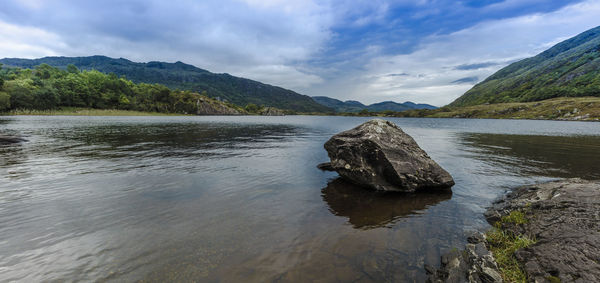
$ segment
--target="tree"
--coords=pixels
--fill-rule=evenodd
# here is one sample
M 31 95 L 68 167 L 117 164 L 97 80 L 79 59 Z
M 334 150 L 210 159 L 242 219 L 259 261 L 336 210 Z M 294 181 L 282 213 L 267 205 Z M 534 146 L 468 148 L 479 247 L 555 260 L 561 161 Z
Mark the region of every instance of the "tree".
M 6 111 L 10 109 L 10 95 L 4 92 L 0 92 L 0 111 Z
M 54 74 L 58 72 L 59 70 L 47 64 L 42 64 L 40 65 L 35 67 L 35 75 L 41 79 L 45 79 L 44 80 L 48 79 Z
M 126 109 L 130 106 L 130 100 L 124 94 L 120 94 L 122 95 L 119 98 L 119 108 Z
M 52 109 L 57 107 L 59 101 L 55 89 L 46 87 L 35 89 L 32 94 L 33 96 L 33 108 L 38 109 Z
M 31 79 L 20 79 L 18 80 L 13 80 L 7 81 L 4 89 L 10 96 L 10 104 L 12 108 L 23 109 L 33 109 L 33 99 L 32 92 L 35 88 Z
M 259 106 L 255 105 L 257 104 L 250 103 L 246 105 L 245 110 L 250 113 L 258 113 L 259 109 L 260 110 Z
M 79 69 L 74 65 L 73 64 L 69 64 L 66 69 L 68 73 L 74 74 L 78 74 L 79 73 Z

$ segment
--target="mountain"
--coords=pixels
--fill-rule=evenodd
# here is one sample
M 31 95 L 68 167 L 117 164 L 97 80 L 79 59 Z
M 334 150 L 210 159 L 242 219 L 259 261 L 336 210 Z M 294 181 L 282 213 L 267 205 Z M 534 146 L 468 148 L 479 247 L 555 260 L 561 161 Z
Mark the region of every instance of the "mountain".
M 412 110 L 414 108 L 409 107 L 409 106 L 391 101 L 385 101 L 383 102 L 375 103 L 367 106 L 367 110 L 373 112 L 392 111 L 399 112 L 408 110 Z
M 402 103 L 406 106 L 410 107 L 414 109 L 437 109 L 438 107 L 432 105 L 426 104 L 417 104 L 409 101 Z
M 450 106 L 465 106 L 489 103 L 518 102 L 536 101 L 558 97 L 600 96 L 600 26 L 584 32 L 574 37 L 559 43 L 534 57 L 528 58 L 511 64 L 500 70 L 472 88 L 463 95 L 450 104 Z
M 337 112 L 359 112 L 365 109 L 372 112 L 393 111 L 397 112 L 409 110 L 420 109 L 437 109 L 437 107 L 427 104 L 416 104 L 412 102 L 408 101 L 404 103 L 398 103 L 391 101 L 386 101 L 369 105 L 365 105 L 357 101 L 347 100 L 349 101 L 343 101 L 336 99 L 324 96 L 315 96 L 311 98 L 316 101 L 316 102 L 333 109 Z
M 328 112 L 332 110 L 314 101 L 308 96 L 299 94 L 290 90 L 227 74 L 217 74 L 182 62 L 168 63 L 155 61 L 144 63 L 138 63 L 122 58 L 116 59 L 103 56 L 90 56 L 86 57 L 46 57 L 38 59 L 28 59 L 10 58 L 0 59 L 0 63 L 10 66 L 25 68 L 32 68 L 43 63 L 63 69 L 72 64 L 83 70 L 89 70 L 94 69 L 104 73 L 113 73 L 119 76 L 123 76 L 137 83 L 158 83 L 173 89 L 189 90 L 200 93 L 206 91 L 209 97 L 225 100 L 241 106 L 244 106 L 251 103 L 259 105 L 269 106 L 302 112 Z
M 318 103 L 325 106 L 333 109 L 337 112 L 358 112 L 366 108 L 365 105 L 357 101 L 343 101 L 324 96 L 313 96 L 312 99 Z

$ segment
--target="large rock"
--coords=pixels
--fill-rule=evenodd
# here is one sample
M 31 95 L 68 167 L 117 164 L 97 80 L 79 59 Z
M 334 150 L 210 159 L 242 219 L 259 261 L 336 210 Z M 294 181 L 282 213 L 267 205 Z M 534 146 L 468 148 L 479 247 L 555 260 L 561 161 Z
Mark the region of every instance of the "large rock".
M 377 190 L 411 192 L 424 189 L 450 187 L 454 184 L 453 178 L 421 149 L 413 139 L 393 123 L 379 119 L 375 119 L 364 123 L 353 129 L 339 133 L 325 143 L 325 147 L 331 160 L 331 168 L 338 172 L 341 176 L 359 185 L 369 187 Z

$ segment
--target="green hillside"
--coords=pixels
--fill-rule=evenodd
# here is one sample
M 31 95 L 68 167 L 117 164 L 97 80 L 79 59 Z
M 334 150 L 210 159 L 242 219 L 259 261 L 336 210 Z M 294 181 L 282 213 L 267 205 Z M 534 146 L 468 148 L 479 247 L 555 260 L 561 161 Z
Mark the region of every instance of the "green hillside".
M 514 63 L 502 69 L 475 86 L 453 102 L 449 106 L 466 106 L 490 103 L 523 102 L 536 101 L 558 97 L 569 97 L 600 96 L 600 27 L 596 27 L 558 44 L 534 57 L 528 58 Z
M 23 113 L 37 114 L 41 111 L 81 108 L 92 109 L 129 110 L 147 112 L 210 115 L 234 115 L 245 114 L 246 111 L 230 103 L 226 103 L 209 98 L 204 95 L 190 91 L 172 90 L 163 85 L 157 84 L 135 83 L 124 78 L 120 78 L 113 74 L 106 74 L 95 70 L 87 71 L 81 71 L 71 64 L 65 71 L 45 64 L 37 66 L 33 69 L 11 68 L 4 68 L 0 62 L 0 113 L 10 113 L 14 114 Z
M 187 90 L 199 93 L 206 92 L 209 97 L 221 99 L 242 106 L 250 104 L 269 106 L 303 112 L 327 112 L 332 110 L 315 102 L 309 97 L 290 90 L 227 74 L 216 74 L 182 62 L 170 63 L 160 62 L 136 63 L 123 58 L 117 59 L 101 56 L 91 56 L 87 57 L 46 57 L 38 59 L 26 59 L 10 58 L 0 59 L 0 63 L 10 66 L 25 68 L 32 68 L 44 63 L 64 70 L 70 63 L 82 70 L 97 70 L 104 73 L 113 73 L 119 76 L 123 76 L 136 83 L 157 83 L 173 89 Z

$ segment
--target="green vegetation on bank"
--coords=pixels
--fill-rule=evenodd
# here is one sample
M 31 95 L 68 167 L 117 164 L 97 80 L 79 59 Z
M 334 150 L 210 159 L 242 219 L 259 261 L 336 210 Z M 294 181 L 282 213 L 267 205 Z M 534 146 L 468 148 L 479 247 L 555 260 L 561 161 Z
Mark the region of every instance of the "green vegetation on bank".
M 85 57 L 46 57 L 38 59 L 28 59 L 10 58 L 0 59 L 0 63 L 10 66 L 32 69 L 41 64 L 47 64 L 54 67 L 65 70 L 71 65 L 75 66 L 81 70 L 96 70 L 103 73 L 112 73 L 119 77 L 123 76 L 135 83 L 161 84 L 171 89 L 187 90 L 194 93 L 203 93 L 214 99 L 231 103 L 242 106 L 253 104 L 300 112 L 317 112 L 326 113 L 334 110 L 317 103 L 308 96 L 299 94 L 290 90 L 227 74 L 217 74 L 180 62 L 173 63 L 159 62 L 137 63 L 122 58 L 116 59 L 103 56 L 89 56 Z
M 517 260 L 514 254 L 517 250 L 525 248 L 535 243 L 535 240 L 525 235 L 516 235 L 502 228 L 502 224 L 521 225 L 527 223 L 527 220 L 524 213 L 520 211 L 512 211 L 509 215 L 505 216 L 499 221 L 496 224 L 494 228 L 486 233 L 486 240 L 488 247 L 492 253 L 497 263 L 504 281 L 509 282 L 527 282 L 527 277 L 520 264 Z
M 172 90 L 162 85 L 141 83 L 137 84 L 123 77 L 119 77 L 114 74 L 105 74 L 95 70 L 87 71 L 80 71 L 77 67 L 70 65 L 64 70 L 43 64 L 32 69 L 4 68 L 0 64 L 0 112 L 8 112 L 19 113 L 34 110 L 39 111 L 60 109 L 66 107 L 72 107 L 96 109 L 130 110 L 144 112 L 191 114 L 202 113 L 208 111 L 222 111 L 234 113 L 246 113 L 241 108 L 229 103 L 223 103 L 206 97 L 206 93 L 200 94 L 189 91 Z
M 600 27 L 596 27 L 558 44 L 534 57 L 529 58 L 513 63 L 497 72 L 475 86 L 448 106 L 454 107 L 478 105 L 488 103 L 528 102 L 560 97 L 574 97 L 595 96 L 600 97 Z
M 42 110 L 28 109 L 15 109 L 2 113 L 5 115 L 24 115 L 47 116 L 181 116 L 187 114 L 170 113 L 146 112 L 131 110 L 109 109 L 95 109 L 91 108 L 69 107 L 60 107 L 55 109 Z
M 356 116 L 408 117 L 447 118 L 478 118 L 501 119 L 530 119 L 553 120 L 569 120 L 596 121 L 600 120 L 600 97 L 580 97 L 576 98 L 557 98 L 534 102 L 520 103 L 507 103 L 489 104 L 461 107 L 446 106 L 438 109 L 428 109 L 412 110 L 400 112 L 387 111 L 381 112 L 372 112 L 364 111 L 357 113 L 342 113 L 338 115 Z

